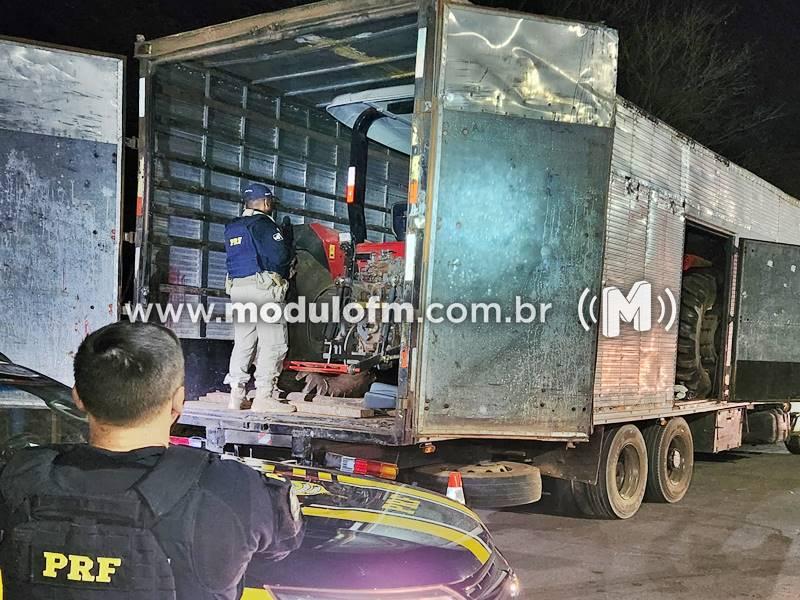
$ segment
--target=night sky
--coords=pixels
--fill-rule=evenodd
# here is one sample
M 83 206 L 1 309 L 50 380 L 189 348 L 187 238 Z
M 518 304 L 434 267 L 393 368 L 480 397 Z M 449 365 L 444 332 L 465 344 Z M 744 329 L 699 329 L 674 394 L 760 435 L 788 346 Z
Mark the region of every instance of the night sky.
M 100 0 L 67 0 L 57 3 L 34 0 L 0 0 L 0 35 L 18 37 L 128 56 L 128 106 L 135 106 L 137 67 L 131 56 L 136 34 L 142 34 L 149 39 L 251 15 L 306 3 L 295 0 L 140 0 L 135 2 Z M 761 102 L 781 107 L 782 117 L 739 136 L 729 147 L 733 153 L 756 148 L 758 159 L 747 166 L 788 192 L 800 197 L 800 122 L 797 99 L 800 95 L 800 4 L 795 0 L 719 0 L 715 5 L 726 4 L 736 9 L 733 16 L 724 23 L 725 37 L 734 51 L 747 42 L 756 50 L 754 84 L 757 90 L 752 96 L 753 110 Z M 537 10 L 537 0 L 486 0 L 492 3 Z M 129 110 L 127 136 L 137 135 L 134 111 Z M 625 29 L 621 33 L 621 44 L 625 43 Z M 718 119 L 726 119 L 726 114 L 719 114 Z M 687 0 L 669 0 L 678 4 Z

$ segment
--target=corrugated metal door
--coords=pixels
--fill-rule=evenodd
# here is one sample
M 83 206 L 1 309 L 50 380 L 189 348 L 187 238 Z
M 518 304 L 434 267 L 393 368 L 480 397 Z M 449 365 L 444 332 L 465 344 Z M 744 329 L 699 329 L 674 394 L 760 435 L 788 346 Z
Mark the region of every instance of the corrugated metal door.
M 12 359 L 69 385 L 72 381 L 72 359 L 79 344 L 89 332 L 117 319 L 119 283 L 123 76 L 123 59 L 8 40 L 0 40 L 0 308 L 0 351 Z
M 240 190 L 247 181 L 259 181 L 272 185 L 280 201 L 278 219 L 288 216 L 294 224 L 319 223 L 345 232 L 348 228 L 345 198 L 350 131 L 322 110 L 267 92 L 226 75 L 182 63 L 168 63 L 157 67 L 150 79 L 149 141 L 142 144 L 142 169 L 150 168 L 149 180 L 141 186 L 150 196 L 144 210 L 149 216 L 148 243 L 138 264 L 147 278 L 138 282 L 140 300 L 165 304 L 193 303 L 215 308 L 213 313 L 221 322 L 193 322 L 187 318 L 172 324 L 180 338 L 232 339 L 232 326 L 223 319 L 228 298 L 224 291 L 226 270 L 223 237 L 225 224 L 241 213 Z M 382 241 L 391 233 L 390 205 L 406 195 L 408 159 L 386 148 L 375 149 L 369 159 L 366 213 L 369 240 Z
M 584 331 L 576 310 L 583 289 L 599 290 L 602 271 L 603 237 L 610 167 L 616 72 L 616 32 L 605 28 L 446 3 L 440 5 L 440 62 L 437 72 L 436 115 L 433 135 L 437 151 L 430 170 L 422 312 L 441 306 L 441 323 L 428 319 L 423 326 L 420 345 L 418 432 L 423 435 L 517 437 L 552 439 L 581 439 L 591 432 L 592 383 L 596 352 L 596 328 Z M 534 320 L 517 307 L 530 302 L 538 313 Z M 492 305 L 488 320 L 478 303 Z M 448 321 L 446 309 L 458 304 L 468 312 L 454 308 Z M 551 305 L 545 312 L 540 303 Z
M 787 400 L 800 398 L 800 246 L 749 240 L 741 240 L 739 259 L 739 296 L 737 309 L 734 384 L 734 399 L 751 401 L 768 400 Z

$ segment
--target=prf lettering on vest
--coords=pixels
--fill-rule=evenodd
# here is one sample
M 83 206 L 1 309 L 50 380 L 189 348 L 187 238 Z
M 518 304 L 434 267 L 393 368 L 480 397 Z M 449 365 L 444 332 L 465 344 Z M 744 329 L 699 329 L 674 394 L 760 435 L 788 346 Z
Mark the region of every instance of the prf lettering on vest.
M 122 565 L 122 558 L 99 557 L 95 559 L 85 556 L 71 554 L 67 555 L 53 552 L 44 552 L 45 567 L 42 576 L 55 579 L 61 571 L 69 567 L 66 578 L 71 581 L 101 583 L 111 583 L 113 574 L 116 573 L 116 569 Z
M 229 245 L 231 246 L 235 246 L 240 245 L 242 241 L 242 237 L 240 236 L 241 237 L 230 238 L 229 241 Z

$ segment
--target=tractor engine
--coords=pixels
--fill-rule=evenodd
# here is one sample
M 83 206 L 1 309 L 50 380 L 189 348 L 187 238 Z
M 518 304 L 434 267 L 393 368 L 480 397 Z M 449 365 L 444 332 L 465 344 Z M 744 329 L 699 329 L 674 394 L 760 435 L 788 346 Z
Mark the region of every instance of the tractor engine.
M 331 317 L 328 323 L 313 323 L 309 317 L 305 323 L 289 323 L 289 350 L 286 367 L 290 370 L 331 374 L 354 373 L 373 368 L 388 369 L 399 353 L 400 328 L 398 323 L 382 322 L 380 306 L 395 302 L 399 296 L 404 274 L 404 244 L 400 242 L 364 242 L 353 247 L 348 235 L 315 223 L 294 226 L 293 233 L 297 264 L 297 271 L 288 302 L 304 296 L 307 304 L 307 316 L 325 314 Z M 369 298 L 376 298 L 375 320 L 370 323 L 369 314 L 356 324 L 343 320 L 334 321 L 338 305 L 340 312 L 349 303 L 358 303 L 366 309 Z

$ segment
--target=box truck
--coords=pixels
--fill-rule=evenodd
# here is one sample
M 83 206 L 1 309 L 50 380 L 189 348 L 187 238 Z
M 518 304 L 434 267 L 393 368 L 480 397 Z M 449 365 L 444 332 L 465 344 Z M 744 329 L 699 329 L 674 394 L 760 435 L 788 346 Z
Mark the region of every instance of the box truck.
M 536 501 L 541 493 L 541 474 L 566 481 L 583 510 L 594 515 L 623 519 L 635 514 L 644 498 L 677 503 L 690 487 L 694 452 L 718 452 L 739 446 L 745 437 L 796 445 L 789 403 L 800 395 L 800 203 L 616 95 L 617 33 L 604 26 L 489 9 L 449 0 L 329 0 L 136 44 L 140 68 L 135 288 L 139 305 L 191 304 L 207 307 L 215 318 L 173 320 L 187 355 L 187 386 L 191 399 L 180 422 L 204 437 L 209 448 L 250 453 L 282 452 L 304 463 L 401 478 L 442 489 L 453 469 L 462 472 L 467 500 L 476 506 L 504 506 Z M 226 316 L 224 225 L 240 213 L 239 192 L 246 180 L 267 183 L 280 198 L 279 219 L 291 222 L 297 259 L 296 294 L 319 304 L 362 303 L 369 297 L 410 306 L 414 319 L 381 322 L 292 324 L 284 379 L 368 375 L 379 379 L 370 394 L 391 398 L 388 404 L 293 396 L 298 412 L 279 416 L 232 410 L 206 401 L 213 390 L 223 390 L 233 332 Z M 499 319 L 419 318 L 458 305 L 495 304 Z

